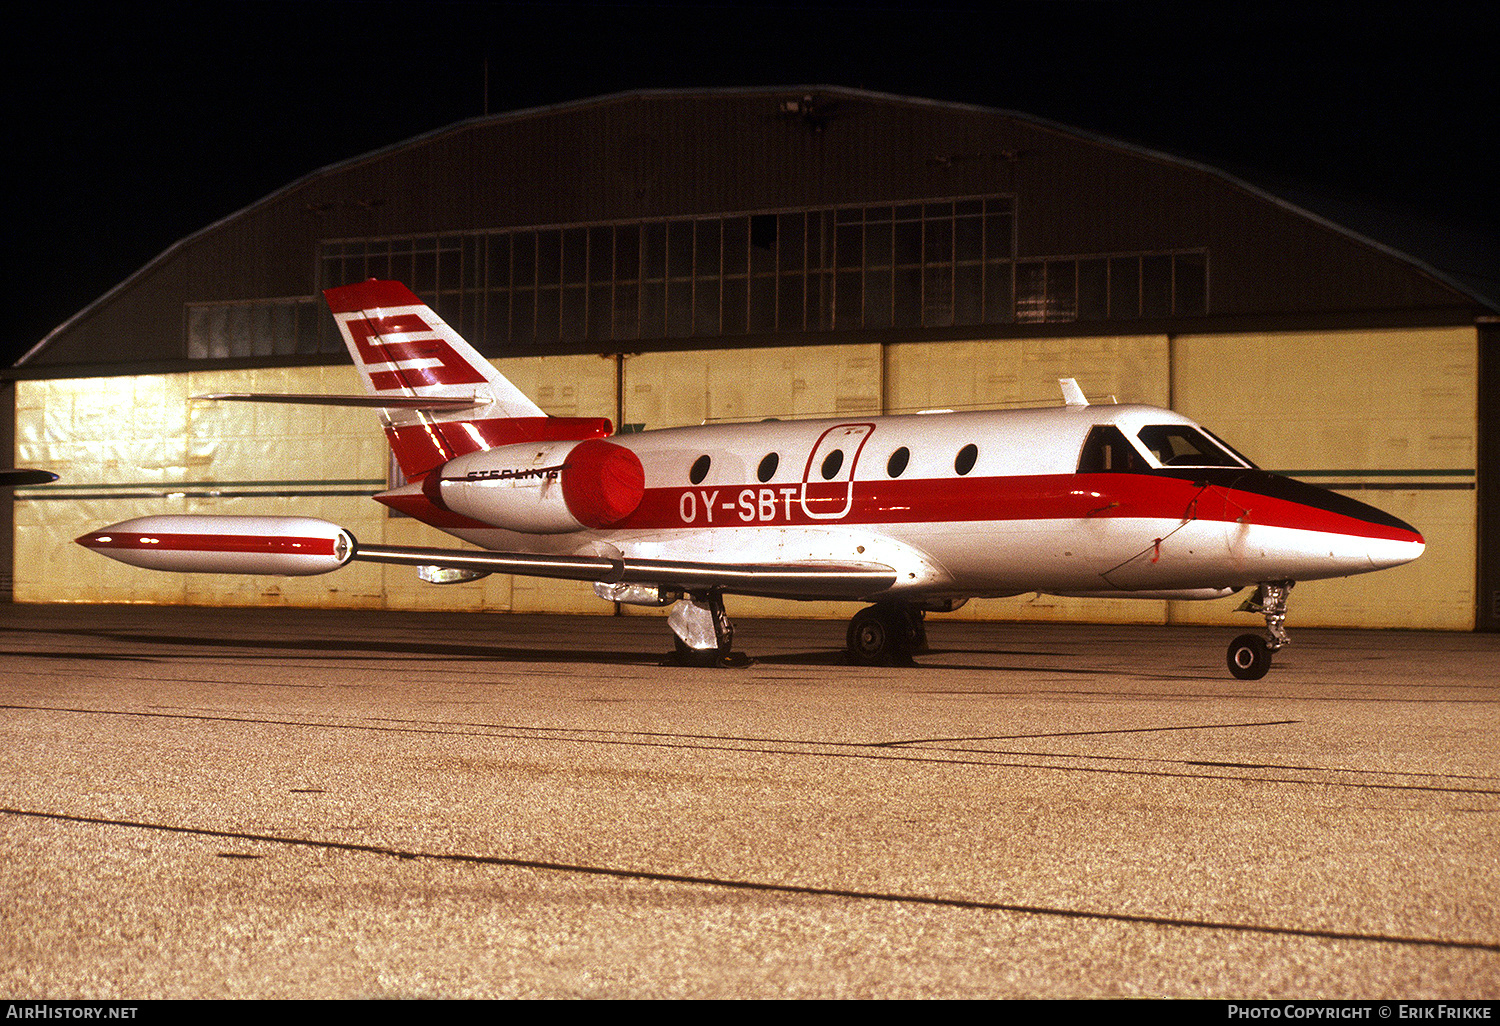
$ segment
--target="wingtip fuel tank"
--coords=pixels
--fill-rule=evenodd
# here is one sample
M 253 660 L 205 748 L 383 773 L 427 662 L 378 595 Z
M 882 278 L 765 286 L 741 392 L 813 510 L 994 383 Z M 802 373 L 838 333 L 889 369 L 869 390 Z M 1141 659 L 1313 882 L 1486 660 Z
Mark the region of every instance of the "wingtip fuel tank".
M 220 516 L 168 514 L 128 520 L 78 537 L 75 542 L 122 562 L 144 568 L 178 572 L 228 573 L 288 576 L 308 576 L 332 572 L 348 563 L 358 549 L 354 537 L 342 527 L 316 518 L 289 516 Z

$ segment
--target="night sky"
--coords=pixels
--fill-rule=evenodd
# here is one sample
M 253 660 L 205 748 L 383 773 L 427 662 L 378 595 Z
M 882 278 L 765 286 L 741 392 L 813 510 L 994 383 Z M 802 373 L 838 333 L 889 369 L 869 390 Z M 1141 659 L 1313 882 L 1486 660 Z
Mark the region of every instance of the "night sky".
M 12 28 L 5 60 L 10 196 L 6 288 L 12 299 L 0 342 L 0 361 L 7 365 L 57 325 L 181 238 L 314 170 L 484 112 L 486 60 L 490 113 L 644 88 L 837 85 L 1016 110 L 1211 164 L 1293 198 L 1319 202 L 1326 213 L 1455 273 L 1500 277 L 1494 139 L 1497 117 L 1496 31 L 1477 5 L 1045 3 L 945 6 L 845 4 L 756 6 L 324 2 L 100 5 L 63 3 L 33 10 Z

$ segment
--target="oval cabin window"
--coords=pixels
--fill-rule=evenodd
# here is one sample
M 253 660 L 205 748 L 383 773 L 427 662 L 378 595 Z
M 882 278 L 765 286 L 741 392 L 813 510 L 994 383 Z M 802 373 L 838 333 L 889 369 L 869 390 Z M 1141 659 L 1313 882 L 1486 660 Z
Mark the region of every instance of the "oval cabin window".
M 826 480 L 830 480 L 835 477 L 841 468 L 844 457 L 842 450 L 835 449 L 826 456 L 821 466 L 822 477 Z
M 711 457 L 705 454 L 699 457 L 693 464 L 690 470 L 689 478 L 691 483 L 695 485 L 700 484 L 706 477 L 711 464 Z
M 955 471 L 961 476 L 966 475 L 974 468 L 977 458 L 977 446 L 971 443 L 963 447 L 958 453 L 954 462 Z
M 889 477 L 896 478 L 902 475 L 907 468 L 910 456 L 909 447 L 902 446 L 894 451 L 889 458 L 887 466 L 887 473 Z
M 757 471 L 757 479 L 763 483 L 768 482 L 775 474 L 779 464 L 779 455 L 773 452 L 766 455 L 759 464 Z

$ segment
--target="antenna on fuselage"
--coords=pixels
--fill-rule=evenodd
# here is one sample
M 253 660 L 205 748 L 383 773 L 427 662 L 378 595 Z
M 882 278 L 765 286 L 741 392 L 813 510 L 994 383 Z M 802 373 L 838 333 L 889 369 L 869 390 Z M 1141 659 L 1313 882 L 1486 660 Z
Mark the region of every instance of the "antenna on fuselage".
M 1064 378 L 1058 380 L 1066 407 L 1085 407 L 1090 405 L 1082 390 L 1074 378 Z

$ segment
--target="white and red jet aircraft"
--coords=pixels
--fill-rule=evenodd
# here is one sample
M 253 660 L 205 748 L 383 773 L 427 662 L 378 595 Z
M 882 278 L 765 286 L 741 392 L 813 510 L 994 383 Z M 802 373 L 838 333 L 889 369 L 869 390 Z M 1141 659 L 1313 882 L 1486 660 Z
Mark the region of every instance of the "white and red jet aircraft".
M 499 572 L 591 582 L 602 599 L 649 605 L 676 604 L 668 618 L 680 656 L 714 662 L 728 658 L 733 632 L 722 606 L 724 594 L 865 602 L 847 631 L 848 654 L 857 663 L 905 662 L 924 643 L 923 612 L 951 610 L 970 598 L 1037 592 L 1074 596 L 1210 599 L 1257 587 L 1246 608 L 1265 613 L 1269 638 L 1243 634 L 1229 646 L 1228 667 L 1240 679 L 1259 679 L 1287 638 L 1283 626 L 1287 593 L 1294 581 L 1352 575 L 1407 563 L 1423 552 L 1424 539 L 1410 524 L 1346 497 L 1263 471 L 1197 424 L 1171 411 L 1139 405 L 1089 405 L 1073 380 L 1062 381 L 1065 404 L 1059 408 L 703 426 L 614 435 L 606 419 L 548 417 L 401 283 L 374 280 L 328 290 L 325 296 L 370 394 L 365 396 L 218 395 L 209 398 L 381 408 L 387 436 L 408 483 L 374 498 L 489 552 L 365 545 L 336 525 L 312 518 L 168 515 L 135 519 L 85 535 L 78 542 L 127 563 L 167 571 L 318 575 L 356 560 L 414 565 L 423 579 L 440 584 Z

